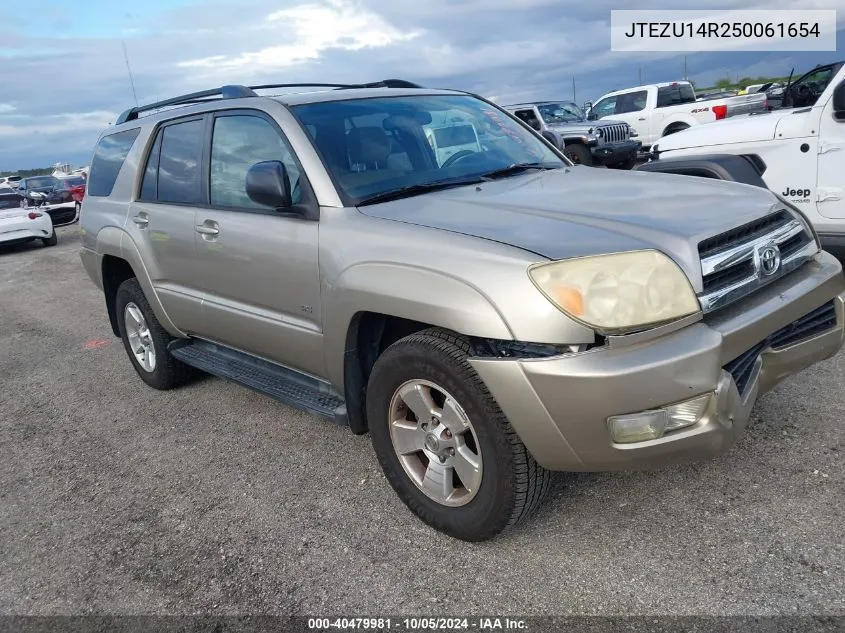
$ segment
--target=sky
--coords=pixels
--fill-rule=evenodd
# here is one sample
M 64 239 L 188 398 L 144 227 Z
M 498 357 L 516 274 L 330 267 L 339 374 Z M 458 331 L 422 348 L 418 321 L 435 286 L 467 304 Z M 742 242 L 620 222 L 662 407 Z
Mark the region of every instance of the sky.
M 316 81 L 355 83 L 398 77 L 428 86 L 473 91 L 502 103 L 541 99 L 573 99 L 573 76 L 578 104 L 612 90 L 636 86 L 641 72 L 644 82 L 672 81 L 683 77 L 684 55 L 671 53 L 615 53 L 610 51 L 610 10 L 623 8 L 780 9 L 838 9 L 837 52 L 772 53 L 732 52 L 686 54 L 688 76 L 700 86 L 713 84 L 718 78 L 786 74 L 845 57 L 845 0 L 254 0 L 145 0 L 131 4 L 113 0 L 28 0 L 27 4 L 2 0 L 0 27 L 0 170 L 24 169 L 61 163 L 87 164 L 98 134 L 136 100 L 147 103 L 187 92 L 225 85 Z M 134 95 L 124 55 L 125 45 L 134 81 Z

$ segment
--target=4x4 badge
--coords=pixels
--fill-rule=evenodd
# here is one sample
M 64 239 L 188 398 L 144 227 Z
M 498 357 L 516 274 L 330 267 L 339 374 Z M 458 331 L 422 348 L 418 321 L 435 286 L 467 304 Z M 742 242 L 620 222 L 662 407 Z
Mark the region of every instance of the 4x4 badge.
M 758 264 L 761 275 L 765 277 L 770 276 L 777 272 L 781 264 L 781 253 L 779 249 L 776 245 L 767 245 L 758 249 Z

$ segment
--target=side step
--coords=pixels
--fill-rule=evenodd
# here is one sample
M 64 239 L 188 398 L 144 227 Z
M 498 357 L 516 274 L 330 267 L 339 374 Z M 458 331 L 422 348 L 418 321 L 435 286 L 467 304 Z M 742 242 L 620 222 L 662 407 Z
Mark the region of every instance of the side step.
M 327 383 L 318 379 L 227 347 L 196 339 L 171 341 L 168 349 L 174 357 L 186 364 L 226 380 L 236 382 L 275 399 L 283 403 L 325 418 L 344 426 L 348 424 L 347 411 L 343 397 Z

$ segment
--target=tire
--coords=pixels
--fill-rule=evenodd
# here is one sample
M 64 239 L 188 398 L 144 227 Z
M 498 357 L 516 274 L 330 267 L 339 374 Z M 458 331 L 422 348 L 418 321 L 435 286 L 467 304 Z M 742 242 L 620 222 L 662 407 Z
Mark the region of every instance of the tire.
M 457 539 L 476 542 L 490 539 L 529 516 L 541 503 L 549 487 L 552 474 L 536 463 L 481 380 L 467 361 L 469 346 L 465 340 L 445 330 L 429 329 L 396 341 L 376 360 L 367 385 L 367 412 L 372 444 L 385 476 L 406 506 L 427 524 Z M 464 481 L 458 477 L 454 495 L 463 494 L 458 505 L 437 501 L 416 482 L 403 463 L 414 462 L 427 474 L 432 465 L 438 467 L 435 460 L 428 461 L 428 437 L 445 426 L 432 424 L 425 436 L 425 448 L 401 458 L 394 446 L 391 410 L 400 391 L 422 382 L 434 386 L 457 402 L 471 425 L 471 431 L 462 435 L 459 456 L 468 448 L 477 451 L 481 482 L 471 491 L 457 491 Z M 404 423 L 416 439 L 424 432 L 414 429 L 423 425 L 418 416 L 407 416 L 413 419 Z M 446 420 L 444 404 L 441 399 L 435 401 Z M 457 462 L 453 448 L 452 452 L 446 463 Z M 449 482 L 454 486 L 456 479 L 453 475 Z
M 46 247 L 56 246 L 58 242 L 57 234 L 54 228 L 51 237 L 42 239 L 42 244 Z
M 121 284 L 116 292 L 115 306 L 119 332 L 127 353 L 137 373 L 147 385 L 159 390 L 172 389 L 186 383 L 196 375 L 196 371 L 191 367 L 175 359 L 168 351 L 167 346 L 173 339 L 160 324 L 150 306 L 136 278 L 130 278 Z M 144 368 L 133 350 L 127 326 L 127 308 L 131 304 L 142 314 L 144 328 L 149 335 L 143 337 L 144 342 L 152 348 L 154 355 L 151 369 Z
M 577 143 L 572 143 L 564 147 L 563 154 L 572 162 L 577 165 L 591 166 L 593 163 L 593 158 L 589 149 L 584 145 Z
M 607 164 L 608 168 L 624 170 L 631 170 L 635 166 L 637 162 L 637 158 L 635 157 L 624 161 Z

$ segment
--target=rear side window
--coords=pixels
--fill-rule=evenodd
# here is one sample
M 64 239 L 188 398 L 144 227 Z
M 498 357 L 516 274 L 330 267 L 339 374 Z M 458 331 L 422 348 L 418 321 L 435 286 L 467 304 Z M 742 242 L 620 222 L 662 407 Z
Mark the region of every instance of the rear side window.
M 201 160 L 204 124 L 204 120 L 194 120 L 186 122 L 169 125 L 163 129 L 158 170 L 157 201 L 162 202 L 196 204 L 201 203 Z
M 139 200 L 154 201 L 157 195 L 157 183 L 160 154 L 163 130 L 159 130 L 155 142 L 148 158 L 141 189 Z
M 693 88 L 688 84 L 679 84 L 681 85 L 659 87 L 658 91 L 657 102 L 657 107 L 667 107 L 680 104 L 695 102 L 695 94 Z
M 120 170 L 140 131 L 140 127 L 112 134 L 102 137 L 95 148 L 90 171 L 87 192 L 87 196 L 110 196 Z

